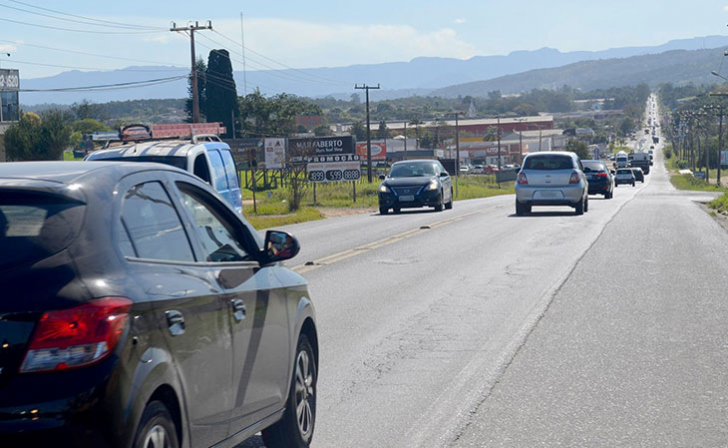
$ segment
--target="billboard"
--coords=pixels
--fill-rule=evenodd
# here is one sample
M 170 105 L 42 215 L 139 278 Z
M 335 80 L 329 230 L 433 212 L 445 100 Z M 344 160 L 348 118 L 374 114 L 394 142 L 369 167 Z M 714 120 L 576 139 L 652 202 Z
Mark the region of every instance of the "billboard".
M 19 106 L 19 71 L 11 69 L 0 69 L 0 122 L 14 122 L 19 120 L 20 109 Z
M 310 156 L 354 154 L 354 141 L 352 136 L 339 136 L 335 137 L 322 137 L 295 139 L 289 139 L 289 149 L 292 155 L 299 154 L 302 156 Z
M 371 141 L 371 150 L 372 160 L 386 160 L 387 150 L 387 145 L 386 140 L 381 140 L 377 141 Z M 367 142 L 356 143 L 356 152 L 362 159 L 367 160 Z
M 285 163 L 286 150 L 284 138 L 265 138 L 264 143 L 265 165 L 267 169 L 282 169 Z

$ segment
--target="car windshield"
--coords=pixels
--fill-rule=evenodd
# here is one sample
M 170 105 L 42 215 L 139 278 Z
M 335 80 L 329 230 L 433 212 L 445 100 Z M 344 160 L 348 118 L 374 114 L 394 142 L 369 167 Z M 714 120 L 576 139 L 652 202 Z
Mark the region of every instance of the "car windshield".
M 399 163 L 394 165 L 391 169 L 389 176 L 391 178 L 426 177 L 434 176 L 436 173 L 435 163 L 424 163 Z M 461 170 L 468 168 L 466 167 L 461 167 Z
M 569 170 L 574 168 L 572 158 L 568 156 L 560 155 L 537 155 L 539 156 L 528 157 L 525 162 L 524 166 L 524 170 Z

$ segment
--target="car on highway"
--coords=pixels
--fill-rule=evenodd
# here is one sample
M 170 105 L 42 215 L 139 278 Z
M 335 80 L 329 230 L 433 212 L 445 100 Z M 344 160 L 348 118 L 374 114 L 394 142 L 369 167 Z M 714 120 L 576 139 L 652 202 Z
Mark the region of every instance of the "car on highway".
M 603 194 L 605 199 L 612 199 L 613 197 L 614 181 L 612 173 L 604 162 L 600 160 L 581 160 L 583 167 L 589 186 L 588 190 L 590 194 Z
M 588 211 L 588 182 L 581 162 L 576 154 L 571 152 L 546 152 L 542 153 L 534 153 L 527 155 L 515 182 L 516 202 L 516 215 L 521 216 L 531 212 L 533 206 L 569 206 L 575 209 L 576 214 L 580 215 Z
M 459 172 L 461 175 L 464 174 L 469 174 L 471 173 L 471 169 L 469 165 L 463 164 L 459 166 Z
M 645 179 L 645 174 L 641 168 L 637 167 L 631 167 L 630 169 L 632 170 L 635 177 L 635 180 L 644 183 Z
M 485 174 L 485 167 L 482 165 L 475 165 L 472 170 L 472 174 Z
M 635 175 L 631 168 L 621 168 L 617 170 L 614 178 L 615 188 L 621 184 L 630 184 L 634 187 L 636 183 Z
M 380 176 L 381 182 L 378 191 L 379 210 L 382 215 L 387 214 L 391 208 L 397 214 L 404 208 L 410 208 L 433 207 L 436 212 L 445 209 L 451 209 L 453 205 L 453 190 L 451 176 L 438 160 L 407 160 L 394 163 L 386 176 Z
M 266 447 L 309 447 L 314 432 L 318 370 L 318 341 L 315 314 L 305 279 L 279 263 L 299 253 L 298 240 L 283 231 L 268 231 L 264 239 L 206 183 L 189 172 L 162 164 L 111 162 L 22 162 L 0 164 L 0 335 L 0 447 L 152 448 L 235 446 L 261 430 Z

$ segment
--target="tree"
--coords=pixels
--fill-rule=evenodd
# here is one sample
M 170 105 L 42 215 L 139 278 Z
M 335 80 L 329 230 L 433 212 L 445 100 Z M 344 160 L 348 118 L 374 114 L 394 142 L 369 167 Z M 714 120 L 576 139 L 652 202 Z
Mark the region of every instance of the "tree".
M 314 135 L 318 137 L 322 137 L 329 136 L 333 135 L 331 129 L 328 125 L 322 124 L 315 127 L 314 131 Z
M 205 100 L 202 104 L 202 108 L 208 122 L 221 122 L 227 128 L 227 135 L 232 137 L 233 123 L 233 117 L 240 117 L 240 111 L 238 106 L 236 85 L 233 76 L 233 72 L 229 52 L 224 50 L 213 50 L 209 53 L 209 57 L 206 72 Z
M 72 124 L 72 128 L 74 132 L 78 132 L 82 134 L 90 134 L 96 132 L 110 131 L 111 129 L 105 124 L 101 122 L 91 118 L 88 118 L 80 120 L 74 121 Z
M 583 160 L 590 159 L 591 157 L 588 146 L 585 142 L 574 139 L 572 139 L 567 142 L 566 149 L 568 151 L 576 153 L 579 158 Z
M 203 110 L 203 104 L 205 103 L 206 83 L 206 78 L 205 73 L 207 68 L 205 63 L 201 58 L 197 58 L 195 67 L 197 74 L 198 102 L 199 101 L 201 116 L 201 121 L 204 115 Z M 187 122 L 191 123 L 193 120 L 193 91 L 192 87 L 193 77 L 191 73 L 188 77 L 188 97 L 185 103 L 184 109 L 187 116 Z
M 633 132 L 634 128 L 634 124 L 632 120 L 628 117 L 625 117 L 620 124 L 619 129 L 620 135 L 625 136 L 626 136 Z
M 254 92 L 239 98 L 240 116 L 242 120 L 241 129 L 242 135 L 246 137 L 258 137 L 275 135 L 284 136 L 296 133 L 298 129 L 296 122 L 296 116 L 303 115 L 319 116 L 323 114 L 320 107 L 305 100 L 288 94 L 279 94 L 271 98 L 266 98 L 257 88 Z
M 349 133 L 355 137 L 357 141 L 365 141 L 367 138 L 367 129 L 361 121 L 355 121 L 352 126 Z
M 376 138 L 379 139 L 386 139 L 391 138 L 390 132 L 388 128 L 387 127 L 386 122 L 387 121 L 383 120 L 379 123 L 379 126 L 376 134 Z
M 92 103 L 85 99 L 78 103 L 73 103 L 70 107 L 70 109 L 78 120 L 92 119 L 97 120 L 103 120 L 105 116 L 104 106 L 99 104 Z
M 56 109 L 52 109 L 42 112 L 40 116 L 30 113 L 23 114 L 19 122 L 9 127 L 5 134 L 5 143 L 8 160 L 19 161 L 61 160 L 64 149 L 70 144 L 72 129 L 70 122 L 72 117 L 70 112 L 66 112 Z
M 359 94 L 357 93 L 353 93 L 350 97 L 350 101 L 353 105 L 357 105 L 361 104 L 361 98 Z

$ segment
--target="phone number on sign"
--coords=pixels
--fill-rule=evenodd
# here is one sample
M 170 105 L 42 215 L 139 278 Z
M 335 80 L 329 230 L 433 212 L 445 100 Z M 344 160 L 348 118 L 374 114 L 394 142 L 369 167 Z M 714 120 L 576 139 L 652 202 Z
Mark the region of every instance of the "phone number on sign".
M 339 169 L 330 169 L 328 170 L 313 170 L 309 171 L 308 176 L 309 181 L 314 182 L 328 182 L 351 181 L 355 181 L 360 180 L 361 176 L 360 170 L 350 169 L 343 170 Z

